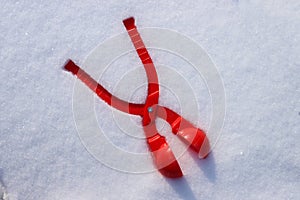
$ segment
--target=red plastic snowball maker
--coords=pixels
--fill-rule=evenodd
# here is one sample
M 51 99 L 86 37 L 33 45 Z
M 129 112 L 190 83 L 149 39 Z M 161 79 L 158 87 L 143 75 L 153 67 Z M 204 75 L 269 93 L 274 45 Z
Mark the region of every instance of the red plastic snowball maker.
M 92 78 L 76 64 L 70 60 L 67 61 L 64 68 L 75 75 L 87 86 L 98 95 L 101 99 L 114 108 L 129 114 L 138 115 L 142 117 L 142 123 L 147 142 L 149 149 L 152 154 L 154 163 L 160 172 L 166 177 L 175 178 L 183 176 L 182 171 L 175 157 L 164 136 L 160 135 L 157 130 L 155 123 L 156 118 L 158 117 L 165 120 L 172 127 L 172 132 L 187 144 L 192 149 L 202 157 L 206 157 L 210 148 L 208 140 L 205 133 L 200 129 L 197 128 L 188 121 L 178 114 L 170 109 L 159 105 L 158 103 L 159 95 L 159 88 L 158 77 L 153 62 L 135 25 L 135 22 L 133 17 L 126 19 L 123 22 L 139 57 L 143 64 L 147 75 L 148 83 L 148 92 L 146 100 L 144 104 L 137 104 L 124 101 L 114 96 Z

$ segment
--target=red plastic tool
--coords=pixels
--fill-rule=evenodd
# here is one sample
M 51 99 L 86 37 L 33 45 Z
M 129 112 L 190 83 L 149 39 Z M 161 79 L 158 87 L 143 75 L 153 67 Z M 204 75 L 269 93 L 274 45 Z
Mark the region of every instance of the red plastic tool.
M 144 104 L 137 104 L 124 101 L 114 96 L 92 78 L 76 64 L 70 60 L 67 61 L 64 67 L 66 70 L 71 72 L 75 75 L 104 101 L 114 108 L 129 114 L 138 115 L 142 117 L 142 123 L 149 149 L 153 156 L 153 160 L 156 166 L 164 176 L 174 178 L 181 177 L 183 174 L 181 169 L 175 157 L 164 136 L 160 135 L 157 130 L 155 123 L 156 118 L 158 117 L 165 120 L 172 127 L 172 132 L 187 144 L 192 149 L 203 157 L 204 157 L 208 154 L 210 146 L 206 135 L 202 130 L 197 128 L 177 113 L 166 107 L 161 106 L 158 104 L 159 96 L 159 85 L 156 70 L 151 58 L 135 25 L 135 22 L 133 17 L 126 19 L 123 22 L 139 57 L 143 64 L 147 75 L 148 83 L 148 92 L 146 100 Z

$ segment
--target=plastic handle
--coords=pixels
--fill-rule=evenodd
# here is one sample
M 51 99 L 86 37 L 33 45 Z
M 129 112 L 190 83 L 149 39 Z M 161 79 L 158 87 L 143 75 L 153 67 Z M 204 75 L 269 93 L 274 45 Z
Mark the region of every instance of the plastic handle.
M 106 90 L 103 86 L 98 83 L 89 75 L 82 69 L 71 60 L 70 59 L 65 63 L 64 68 L 65 70 L 70 72 L 74 75 L 76 75 L 78 79 L 79 79 L 88 87 L 99 97 L 108 104 L 116 109 L 121 110 L 119 111 L 125 112 L 129 114 L 138 115 L 142 116 L 144 112 L 144 104 L 138 104 L 127 102 L 123 100 L 116 97 Z
M 123 20 L 123 23 L 133 44 L 140 59 L 144 66 L 146 73 L 148 81 L 148 93 L 145 105 L 148 107 L 153 105 L 158 104 L 159 93 L 159 89 L 158 78 L 156 70 L 150 55 L 136 27 L 134 18 L 132 17 Z

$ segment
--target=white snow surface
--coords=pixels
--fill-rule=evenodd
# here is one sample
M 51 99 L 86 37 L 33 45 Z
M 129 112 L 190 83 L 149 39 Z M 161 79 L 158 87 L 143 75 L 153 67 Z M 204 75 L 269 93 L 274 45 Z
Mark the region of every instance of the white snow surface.
M 22 199 L 70 199 L 74 200 L 109 199 L 300 199 L 300 26 L 300 2 L 296 0 L 252 0 L 170 1 L 108 1 L 86 0 L 60 1 L 56 0 L 34 1 L 2 1 L 0 13 L 0 103 L 1 107 L 0 124 L 0 179 L 10 200 Z M 200 161 L 194 153 L 187 152 L 179 160 L 185 175 L 182 179 L 167 179 L 157 172 L 142 174 L 125 173 L 110 168 L 102 164 L 89 154 L 80 141 L 73 118 L 72 97 L 75 78 L 61 69 L 64 63 L 69 57 L 81 64 L 96 46 L 112 36 L 125 31 L 121 20 L 134 15 L 139 27 L 155 27 L 173 29 L 195 40 L 208 54 L 216 65 L 223 80 L 226 94 L 226 117 L 221 136 L 209 157 Z M 108 72 L 104 83 L 108 88 L 120 80 L 118 76 L 109 76 Z M 116 133 L 112 139 L 121 146 L 127 135 L 118 138 Z M 166 95 L 160 100 L 167 104 L 174 101 Z M 207 129 L 209 117 L 204 116 L 203 128 Z M 143 152 L 144 143 L 138 143 L 136 149 Z M 153 53 L 154 60 L 160 60 L 159 51 Z M 99 100 L 96 107 L 107 106 Z M 203 105 L 202 111 L 209 110 L 209 105 Z M 106 119 L 108 129 L 114 126 Z

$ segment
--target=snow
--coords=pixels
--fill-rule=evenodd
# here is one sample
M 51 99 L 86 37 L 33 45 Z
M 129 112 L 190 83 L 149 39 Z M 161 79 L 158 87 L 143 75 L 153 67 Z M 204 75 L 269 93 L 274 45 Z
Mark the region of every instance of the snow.
M 141 2 L 125 1 L 37 1 L 1 1 L 0 22 L 0 53 L 1 67 L 0 75 L 1 89 L 0 101 L 1 105 L 0 126 L 0 180 L 9 199 L 173 199 L 300 199 L 300 122 L 300 64 L 299 60 L 300 46 L 300 4 L 297 0 L 285 1 L 231 0 L 195 1 L 163 1 L 159 3 L 154 1 Z M 201 160 L 193 153 L 188 151 L 179 160 L 186 177 L 179 180 L 166 179 L 157 172 L 139 174 L 125 173 L 106 166 L 97 160 L 89 153 L 81 142 L 74 123 L 72 101 L 75 78 L 61 69 L 66 59 L 71 58 L 81 64 L 94 48 L 107 39 L 125 31 L 121 20 L 130 16 L 134 16 L 139 27 L 155 27 L 173 29 L 193 39 L 206 51 L 215 64 L 222 78 L 226 94 L 226 117 L 221 136 L 214 147 L 213 152 L 207 159 Z M 116 129 L 109 116 L 101 121 L 99 117 L 113 112 L 100 101 L 95 100 L 95 107 L 98 122 L 115 132 L 109 136 L 113 142 L 126 150 L 146 152 L 143 140 L 135 141 Z M 201 92 L 196 98 L 201 104 L 200 110 L 200 126 L 207 130 L 209 126 L 211 107 L 207 90 L 201 77 L 196 84 Z M 123 88 L 117 84 L 121 79 L 122 71 L 115 73 L 120 66 L 116 60 L 101 80 L 106 87 L 120 92 L 119 96 L 124 97 Z M 172 57 L 158 50 L 151 50 L 152 60 L 171 66 L 176 63 L 166 63 Z M 166 91 L 161 99 L 162 103 L 176 109 L 176 97 Z M 133 64 L 130 70 L 139 65 L 139 61 L 129 54 L 121 58 L 126 68 L 127 64 Z M 131 98 L 138 102 L 145 91 L 143 85 Z M 177 140 L 170 135 L 170 130 L 166 125 L 162 125 L 168 140 Z M 193 74 L 187 73 L 185 79 L 196 81 Z M 139 81 L 146 80 L 142 71 L 138 71 Z M 139 122 L 137 118 L 131 117 L 134 124 Z

